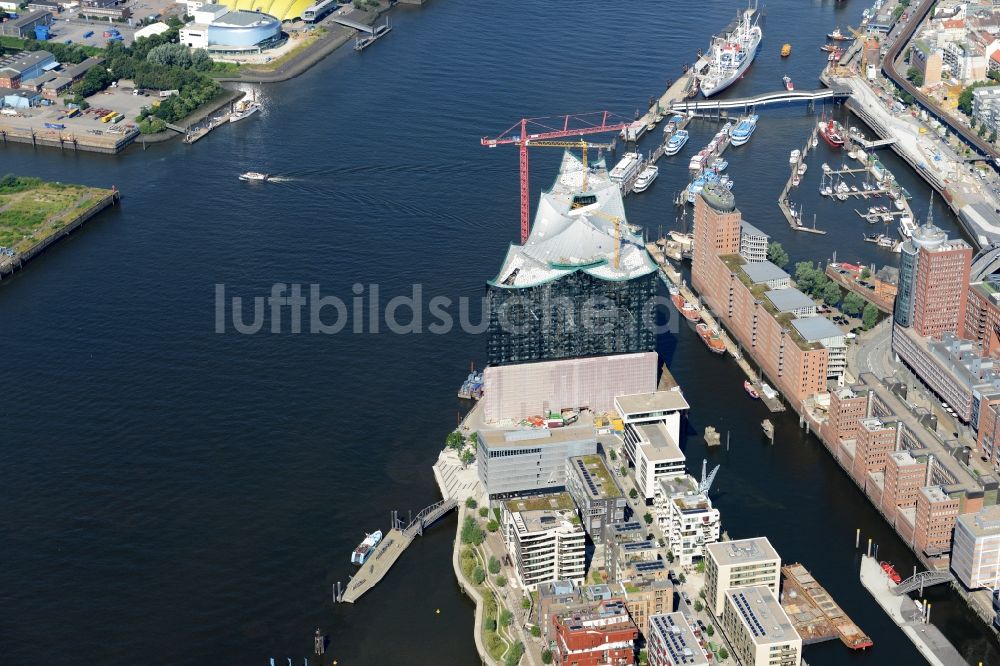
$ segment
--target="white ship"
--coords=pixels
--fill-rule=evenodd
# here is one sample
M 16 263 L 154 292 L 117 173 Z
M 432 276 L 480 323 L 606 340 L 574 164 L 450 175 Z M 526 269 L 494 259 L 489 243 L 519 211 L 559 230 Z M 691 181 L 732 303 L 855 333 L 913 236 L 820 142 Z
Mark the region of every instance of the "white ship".
M 613 182 L 620 183 L 629 181 L 639 170 L 642 165 L 642 156 L 636 152 L 630 152 L 624 154 L 621 160 L 613 167 L 609 173 L 609 179 Z
M 378 530 L 373 533 L 365 535 L 367 536 L 352 553 L 351 560 L 352 563 L 359 566 L 363 565 L 368 558 L 382 539 L 383 535 L 381 531 Z
M 252 100 L 243 99 L 237 103 L 229 117 L 229 122 L 236 122 L 252 115 L 257 112 L 262 108 L 260 104 Z
M 647 165 L 639 175 L 633 187 L 633 191 L 637 193 L 643 192 L 651 185 L 658 175 L 658 167 L 654 165 Z
M 688 140 L 690 134 L 685 130 L 678 130 L 666 143 L 664 154 L 668 156 L 676 155 L 684 146 Z
M 755 129 L 760 116 L 754 114 L 740 121 L 736 128 L 731 131 L 731 144 L 734 146 L 740 146 L 746 144 L 749 140 Z
M 239 176 L 239 180 L 246 181 L 264 182 L 269 179 L 269 175 L 264 173 L 249 171 L 244 173 Z
M 706 56 L 709 61 L 708 69 L 700 78 L 700 88 L 706 99 L 726 89 L 742 76 L 755 57 L 762 38 L 762 31 L 758 24 L 759 14 L 756 8 L 749 8 L 741 12 L 740 17 L 724 31 L 723 35 L 715 37 Z

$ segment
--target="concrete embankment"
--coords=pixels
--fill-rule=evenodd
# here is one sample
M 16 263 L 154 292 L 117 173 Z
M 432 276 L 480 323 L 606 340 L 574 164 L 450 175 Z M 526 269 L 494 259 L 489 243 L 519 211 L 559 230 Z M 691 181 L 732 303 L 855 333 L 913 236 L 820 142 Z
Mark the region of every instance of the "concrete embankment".
M 462 525 L 466 516 L 467 508 L 461 503 L 459 510 L 457 525 L 454 543 L 452 561 L 454 572 L 460 589 L 473 600 L 476 606 L 474 624 L 474 634 L 477 650 L 483 663 L 489 666 L 499 666 L 499 663 L 491 658 L 483 642 L 483 633 L 481 629 L 484 623 L 485 601 L 480 591 L 466 580 L 461 570 L 459 554 L 462 547 L 461 538 Z

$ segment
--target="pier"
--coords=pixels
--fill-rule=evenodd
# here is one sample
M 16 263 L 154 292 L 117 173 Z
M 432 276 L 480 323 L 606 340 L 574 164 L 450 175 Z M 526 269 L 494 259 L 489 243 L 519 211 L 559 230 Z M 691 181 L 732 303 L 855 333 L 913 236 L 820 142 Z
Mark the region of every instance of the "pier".
M 778 199 L 778 205 L 790 226 L 794 230 L 824 235 L 828 232 L 811 227 L 802 226 L 801 211 L 797 214 L 792 206 L 788 195 L 792 188 L 798 186 L 801 176 L 798 171 L 800 165 L 804 164 L 810 149 L 818 140 L 818 127 L 814 127 L 801 151 L 798 161 L 790 165 L 790 175 Z
M 837 638 L 850 649 L 865 649 L 873 645 L 872 641 L 846 614 L 803 565 L 797 563 L 783 566 L 781 570 L 784 580 L 781 602 L 783 607 L 805 644 L 821 642 Z
M 779 398 L 770 398 L 762 389 L 760 380 L 757 374 L 743 355 L 741 350 L 707 308 L 700 308 L 699 312 L 702 320 L 711 328 L 718 331 L 719 337 L 723 342 L 729 355 L 733 357 L 760 395 L 760 399 L 772 413 L 784 411 L 785 407 Z M 688 302 L 696 304 L 701 303 L 693 292 L 685 283 L 680 273 L 671 266 L 655 243 L 647 243 L 646 249 L 657 263 L 660 269 L 659 274 L 662 281 L 668 285 L 673 285 Z
M 867 555 L 863 555 L 860 570 L 860 579 L 862 584 L 872 595 L 880 606 L 902 630 L 928 662 L 934 666 L 953 666 L 967 663 L 958 651 L 945 637 L 938 628 L 928 622 L 929 608 L 905 596 L 897 596 L 893 591 L 896 586 L 881 567 L 876 559 Z
M 457 499 L 444 499 L 423 509 L 408 525 L 402 526 L 399 520 L 394 518 L 395 524 L 365 563 L 351 579 L 338 601 L 353 603 L 377 584 L 388 572 L 416 536 L 421 536 L 424 530 L 457 506 Z

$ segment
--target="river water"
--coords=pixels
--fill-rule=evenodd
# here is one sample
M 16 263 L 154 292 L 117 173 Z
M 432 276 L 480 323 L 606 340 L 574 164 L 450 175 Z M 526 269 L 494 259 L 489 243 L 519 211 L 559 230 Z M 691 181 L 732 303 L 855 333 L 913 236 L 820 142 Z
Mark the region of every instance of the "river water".
M 630 115 L 665 87 L 738 9 L 734 3 L 431 2 L 424 8 L 395 11 L 393 33 L 360 56 L 344 49 L 296 80 L 258 89 L 265 110 L 250 120 L 224 127 L 192 147 L 175 142 L 110 157 L 8 146 L 0 151 L 0 171 L 120 188 L 124 200 L 0 289 L 4 436 L 0 448 L 0 609 L 0 643 L 7 663 L 52 663 L 261 664 L 312 655 L 312 634 L 318 626 L 332 639 L 326 663 L 475 664 L 471 603 L 457 591 L 450 563 L 454 516 L 418 539 L 380 586 L 353 606 L 331 604 L 330 585 L 352 573 L 347 556 L 366 531 L 388 527 L 390 509 L 415 511 L 439 498 L 429 467 L 464 405 L 453 396 L 470 363 L 486 357 L 483 337 L 465 332 L 292 334 L 285 319 L 279 332 L 216 333 L 216 284 L 247 301 L 270 294 L 273 283 L 315 284 L 350 303 L 354 284 L 367 296 L 377 283 L 382 304 L 420 284 L 424 294 L 478 300 L 518 231 L 516 151 L 481 149 L 479 137 L 498 134 L 521 118 L 602 109 Z M 805 649 L 810 664 L 920 662 L 920 656 L 857 582 L 856 527 L 905 573 L 915 560 L 813 437 L 804 435 L 790 414 L 777 418 L 777 444 L 766 445 L 758 432 L 764 408 L 745 399 L 735 364 L 710 355 L 691 330 L 683 327 L 660 338 L 660 350 L 692 403 L 687 453 L 694 471 L 704 456 L 723 465 L 713 493 L 732 537 L 767 534 L 787 561 L 803 561 L 876 643 L 868 654 L 853 655 L 834 642 Z M 787 175 L 787 152 L 803 143 L 815 119 L 802 107 L 765 111 L 751 144 L 727 154 L 744 217 L 783 243 L 794 261 L 829 258 L 894 264 L 894 256 L 860 240 L 869 229 L 846 205 L 818 200 L 820 162 L 839 160 L 821 144 L 798 198 L 828 236 L 792 233 L 774 203 Z M 786 71 L 801 89 L 818 87 L 822 34 L 858 20 L 861 4 L 776 0 L 769 5 L 762 52 L 744 80 L 725 94 L 737 96 L 777 89 Z M 661 177 L 647 193 L 627 199 L 628 219 L 653 233 L 676 224 L 672 196 L 685 182 L 687 157 L 718 128 L 700 120 L 683 155 L 661 162 Z M 996 643 L 949 590 L 933 590 L 933 619 L 973 663 L 1000 661 Z M 930 191 L 891 154 L 882 158 L 911 192 L 921 217 Z M 531 155 L 533 192 L 550 182 L 560 155 L 539 150 Z M 710 423 L 732 435 L 730 450 L 706 453 L 697 431 Z M 250 187 L 234 177 L 249 168 L 281 175 L 280 182 Z M 940 208 L 935 219 L 955 233 L 955 221 Z M 777 55 L 785 40 L 794 46 L 790 59 Z

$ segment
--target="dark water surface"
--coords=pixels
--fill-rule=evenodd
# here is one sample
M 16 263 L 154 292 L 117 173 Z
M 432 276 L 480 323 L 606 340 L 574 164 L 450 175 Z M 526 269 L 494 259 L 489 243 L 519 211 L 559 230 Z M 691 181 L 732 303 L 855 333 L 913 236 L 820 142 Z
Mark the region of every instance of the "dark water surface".
M 322 627 L 340 664 L 464 664 L 477 662 L 472 636 L 472 605 L 457 590 L 450 563 L 454 516 L 417 541 L 381 585 L 354 606 L 332 607 L 329 584 L 350 574 L 349 552 L 367 530 L 387 527 L 389 509 L 416 510 L 439 498 L 429 467 L 463 405 L 453 397 L 470 361 L 484 359 L 484 339 L 467 333 L 295 335 L 287 333 L 215 334 L 215 284 L 224 284 L 230 296 L 268 296 L 273 283 L 312 283 L 349 301 L 353 284 L 378 284 L 383 302 L 421 283 L 425 295 L 478 298 L 518 230 L 516 153 L 511 149 L 484 150 L 477 139 L 503 130 L 519 118 L 606 108 L 629 115 L 665 86 L 737 9 L 736 3 L 433 2 L 421 9 L 395 12 L 393 34 L 360 56 L 344 50 L 294 81 L 257 90 L 266 110 L 250 120 L 220 129 L 191 148 L 177 142 L 109 157 L 8 146 L 0 150 L 0 171 L 121 188 L 124 201 L 0 288 L 4 431 L 0 453 L 0 650 L 9 664 L 45 663 L 266 664 L 269 657 L 310 656 L 313 629 Z M 765 445 L 758 432 L 763 408 L 745 399 L 736 365 L 710 355 L 688 328 L 661 338 L 661 351 L 690 398 L 692 429 L 710 424 L 733 433 L 731 450 L 707 454 L 723 466 L 713 491 L 731 536 L 769 535 L 786 561 L 803 561 L 876 643 L 872 652 L 856 656 L 834 643 L 806 648 L 810 664 L 921 662 L 917 652 L 857 582 L 854 531 L 859 526 L 905 572 L 914 559 L 814 438 L 801 434 L 792 416 L 779 417 L 776 446 Z M 828 258 L 894 264 L 894 256 L 860 240 L 869 229 L 846 205 L 818 201 L 819 162 L 841 160 L 821 147 L 798 197 L 828 237 L 792 233 L 775 205 L 791 148 L 800 147 L 815 119 L 803 108 L 767 110 L 751 143 L 727 154 L 744 217 L 783 242 L 794 260 Z M 787 71 L 800 89 L 818 87 L 821 36 L 838 24 L 857 23 L 862 4 L 776 0 L 770 3 L 762 52 L 745 79 L 725 94 L 737 96 L 776 89 Z M 629 220 L 654 232 L 675 222 L 671 198 L 685 181 L 687 159 L 717 128 L 700 121 L 684 154 L 661 163 L 661 177 L 648 193 L 628 198 Z M 972 662 L 1000 662 L 995 642 L 950 591 L 933 590 L 934 620 Z M 922 217 L 929 191 L 891 153 L 882 158 L 911 192 Z M 533 192 L 551 182 L 559 152 L 537 150 L 531 159 Z M 235 175 L 250 168 L 288 178 L 262 187 L 237 182 Z M 692 432 L 687 448 L 692 470 L 700 466 L 704 446 Z M 935 219 L 954 232 L 953 218 L 938 210 Z M 784 41 L 794 45 L 791 59 L 777 56 Z

